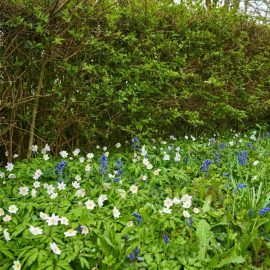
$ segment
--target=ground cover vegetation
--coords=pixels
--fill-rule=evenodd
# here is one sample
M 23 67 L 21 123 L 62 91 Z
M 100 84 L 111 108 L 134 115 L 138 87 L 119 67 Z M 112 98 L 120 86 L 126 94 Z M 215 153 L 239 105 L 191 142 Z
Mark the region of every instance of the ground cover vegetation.
M 8 163 L 0 171 L 0 269 L 7 269 L 79 269 L 221 269 L 268 269 L 270 265 L 270 186 L 269 179 L 270 145 L 269 132 L 255 132 L 243 135 L 235 133 L 230 138 L 214 137 L 209 139 L 190 136 L 180 139 L 170 136 L 167 141 L 141 141 L 136 137 L 124 146 L 118 143 L 111 149 L 98 146 L 91 154 L 75 148 L 73 152 L 61 151 L 58 157 L 52 157 L 49 144 L 42 147 L 32 146 L 33 158 L 14 163 Z
M 0 110 L 1 115 L 0 126 L 0 150 L 2 154 L 8 150 L 10 162 L 14 153 L 19 153 L 23 157 L 31 155 L 30 146 L 35 143 L 42 144 L 50 142 L 56 155 L 63 147 L 70 151 L 79 146 L 90 150 L 92 144 L 100 143 L 105 144 L 118 142 L 139 134 L 145 137 L 179 135 L 191 132 L 195 134 L 205 131 L 225 130 L 229 128 L 243 130 L 268 121 L 269 117 L 269 55 L 270 36 L 269 26 L 241 13 L 235 8 L 229 6 L 217 7 L 211 5 L 206 8 L 200 3 L 193 5 L 184 1 L 180 4 L 176 4 L 172 1 L 136 0 L 125 1 L 97 0 L 73 1 L 1 0 L 0 5 L 0 53 L 1 57 Z
M 171 0 L 45 0 L 1 0 L 0 5 L 0 270 L 120 269 L 160 270 L 231 269 L 265 270 L 270 268 L 270 184 L 269 180 L 270 162 L 269 114 L 270 110 L 270 31 L 268 21 L 247 15 L 251 1 L 244 1 L 245 14 L 239 11 L 241 1 L 210 1 L 192 3 L 185 0 L 178 4 Z

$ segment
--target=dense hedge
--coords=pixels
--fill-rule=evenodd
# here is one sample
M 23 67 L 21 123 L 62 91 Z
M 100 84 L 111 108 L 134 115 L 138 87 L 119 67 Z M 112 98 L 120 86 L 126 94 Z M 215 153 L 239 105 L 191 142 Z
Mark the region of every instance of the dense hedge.
M 95 142 L 108 139 L 112 142 L 129 138 L 132 134 L 151 135 L 166 133 L 182 134 L 188 131 L 197 132 L 208 130 L 223 130 L 229 128 L 246 128 L 269 119 L 270 95 L 269 91 L 270 79 L 269 73 L 270 43 L 270 33 L 269 26 L 259 24 L 246 16 L 221 8 L 206 9 L 200 6 L 175 5 L 170 1 L 129 1 L 129 4 L 113 1 L 84 1 L 80 4 L 76 1 L 69 1 L 62 5 L 56 1 L 13 0 L 0 3 L 0 14 L 2 23 L 1 70 L 4 79 L 0 87 L 2 102 L 2 144 L 11 150 L 24 153 L 28 146 L 29 136 L 34 129 L 34 142 L 52 142 L 57 150 L 78 145 L 89 147 Z

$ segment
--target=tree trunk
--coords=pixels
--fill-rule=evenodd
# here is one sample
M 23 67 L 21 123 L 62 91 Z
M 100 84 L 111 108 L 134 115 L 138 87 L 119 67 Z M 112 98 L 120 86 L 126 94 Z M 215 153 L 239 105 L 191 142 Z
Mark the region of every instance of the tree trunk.
M 212 4 L 211 1 L 212 0 L 206 0 L 205 3 L 207 8 L 210 9 Z
M 45 62 L 41 65 L 38 83 L 35 96 L 33 108 L 32 113 L 32 119 L 30 128 L 30 132 L 28 146 L 27 158 L 30 158 L 32 153 L 32 149 L 31 148 L 33 144 L 34 138 L 34 134 L 36 123 L 36 118 L 38 109 L 40 94 L 41 94 L 41 90 L 43 87 L 43 83 L 45 67 L 46 62 Z
M 234 0 L 234 2 L 233 7 L 235 11 L 238 11 L 240 6 L 240 0 Z
M 249 0 L 245 0 L 244 3 L 244 10 L 245 14 L 247 14 L 249 2 Z
M 231 0 L 225 0 L 224 3 L 224 8 L 225 6 L 227 10 L 228 9 L 229 10 L 231 2 L 229 1 Z

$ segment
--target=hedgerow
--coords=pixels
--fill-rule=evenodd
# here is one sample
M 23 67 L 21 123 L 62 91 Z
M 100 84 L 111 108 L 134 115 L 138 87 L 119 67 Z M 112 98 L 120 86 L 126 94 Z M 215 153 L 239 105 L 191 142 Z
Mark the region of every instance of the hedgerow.
M 70 1 L 62 5 L 57 5 L 58 1 L 31 1 L 14 0 L 1 2 L 1 33 L 2 44 L 0 48 L 2 81 L 0 87 L 1 99 L 1 137 L 2 151 L 19 152 L 25 157 L 27 150 L 33 143 L 53 143 L 56 152 L 65 147 L 69 149 L 79 145 L 90 149 L 93 143 L 109 141 L 115 143 L 121 137 L 122 141 L 137 133 L 146 137 L 172 134 L 183 134 L 189 131 L 198 133 L 217 130 L 222 131 L 231 128 L 243 130 L 268 121 L 270 101 L 269 92 L 269 64 L 270 48 L 269 27 L 235 11 L 222 8 L 207 9 L 199 5 L 174 4 L 170 1 L 131 1 L 127 4 L 114 1 L 101 1 L 97 4 L 89 0 L 82 3 Z

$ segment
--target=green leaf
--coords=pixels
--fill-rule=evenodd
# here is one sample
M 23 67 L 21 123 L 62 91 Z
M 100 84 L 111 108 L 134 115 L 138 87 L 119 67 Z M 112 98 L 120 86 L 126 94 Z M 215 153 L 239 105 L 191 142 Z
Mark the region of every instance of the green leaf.
M 4 254 L 7 258 L 9 258 L 13 260 L 14 259 L 14 255 L 12 253 L 7 247 L 2 244 L 2 242 L 1 240 L 0 247 L 0 253 Z
M 58 261 L 56 265 L 57 266 L 61 268 L 61 269 L 68 270 L 73 270 L 73 269 L 67 262 L 63 261 Z
M 80 256 L 79 259 L 80 263 L 82 268 L 87 267 L 85 268 L 90 269 L 90 265 L 86 258 L 82 256 Z
M 31 255 L 32 256 L 29 256 L 26 262 L 27 267 L 28 266 L 30 266 L 37 260 L 39 253 L 37 248 L 35 249 L 34 249 Z
M 213 200 L 212 195 L 208 195 L 205 199 L 204 206 L 203 204 L 202 211 L 204 213 L 210 211 L 211 208 L 212 198 Z
M 233 253 L 230 257 L 222 259 L 220 263 L 217 266 L 217 268 L 220 268 L 226 266 L 224 265 L 235 264 L 241 264 L 245 262 L 245 258 L 241 257 L 243 256 L 238 256 L 234 254 Z
M 200 260 L 205 260 L 207 250 L 209 249 L 209 244 L 211 236 L 211 230 L 210 226 L 207 222 L 207 221 L 203 219 L 199 221 L 198 226 L 196 231 L 196 235 L 199 243 L 199 252 L 198 256 Z

